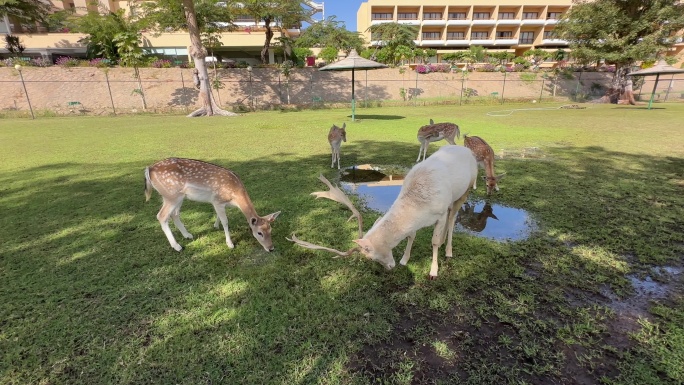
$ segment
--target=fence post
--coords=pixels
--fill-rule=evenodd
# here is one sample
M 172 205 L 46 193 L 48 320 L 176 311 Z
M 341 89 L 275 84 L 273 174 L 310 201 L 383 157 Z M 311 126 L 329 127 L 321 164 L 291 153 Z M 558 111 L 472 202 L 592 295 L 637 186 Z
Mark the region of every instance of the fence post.
M 461 81 L 461 89 L 459 101 L 459 106 L 462 105 L 463 94 L 464 84 L 465 77 L 462 71 L 461 73 L 462 78 Z
M 417 104 L 418 86 L 418 75 L 419 75 L 417 71 L 414 71 L 416 76 L 416 82 L 414 92 L 414 106 L 418 105 Z
M 545 77 L 542 77 L 542 82 L 540 92 L 539 101 L 541 104 L 542 99 L 544 86 L 545 82 Z
M 368 80 L 367 73 L 368 75 L 368 70 L 366 70 L 365 73 L 365 79 L 364 98 L 364 108 L 368 108 L 367 101 L 367 94 L 368 84 Z
M 507 72 L 504 72 L 504 79 L 502 88 L 501 103 L 502 104 L 504 104 L 504 98 L 505 88 L 507 76 Z
M 672 74 L 671 79 L 668 85 L 667 91 L 665 97 L 663 101 L 666 102 L 669 96 L 670 90 L 672 89 L 672 85 L 674 80 L 674 74 Z
M 580 72 L 578 78 L 578 80 L 576 88 L 575 100 L 576 102 L 579 94 L 579 90 L 581 82 L 581 79 L 583 72 Z
M 26 96 L 30 111 L 33 120 L 35 117 L 30 101 L 29 95 L 28 95 L 23 76 L 21 68 L 21 65 L 17 64 L 16 66 L 15 64 L 15 69 L 19 72 L 21 80 L 22 85 Z
M 111 103 L 113 111 L 113 114 L 116 115 L 116 112 L 112 94 L 109 80 L 108 79 L 108 73 L 106 68 L 105 71 L 104 70 L 107 85 L 108 91 L 110 98 Z
M 181 98 L 185 113 L 188 113 L 188 107 L 186 102 L 187 100 L 186 90 L 184 80 L 183 72 L 183 68 L 179 67 L 181 77 L 182 87 L 182 94 Z

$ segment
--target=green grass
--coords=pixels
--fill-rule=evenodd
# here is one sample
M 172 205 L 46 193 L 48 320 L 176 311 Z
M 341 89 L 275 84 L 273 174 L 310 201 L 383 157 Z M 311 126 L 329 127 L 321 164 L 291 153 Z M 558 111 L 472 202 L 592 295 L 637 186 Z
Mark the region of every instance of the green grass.
M 350 122 L 348 109 L 256 113 L 234 118 L 186 118 L 179 116 L 143 116 L 0 119 L 0 384 L 304 384 L 529 383 L 684 384 L 684 321 L 683 274 L 657 274 L 656 266 L 681 266 L 684 253 L 684 132 L 681 127 L 684 105 L 670 104 L 651 110 L 592 104 L 585 110 L 518 111 L 507 117 L 486 117 L 488 111 L 551 105 L 397 107 L 356 110 L 359 122 Z M 498 153 L 537 147 L 547 156 L 540 159 L 505 158 L 496 162 L 497 172 L 508 172 L 492 202 L 528 210 L 540 229 L 524 242 L 500 243 L 464 234 L 454 235 L 454 259 L 440 258 L 440 279 L 428 281 L 431 229 L 420 230 L 409 265 L 390 272 L 358 256 L 344 259 L 296 247 L 284 238 L 295 232 L 303 239 L 341 249 L 351 248 L 356 228 L 343 207 L 308 195 L 325 187 L 317 179 L 319 173 L 336 180 L 325 136 L 331 125 L 347 122 L 348 140 L 342 147 L 342 165 L 370 163 L 412 166 L 419 148 L 414 133 L 430 120 L 458 122 L 463 132 L 484 137 Z M 227 249 L 223 232 L 214 230 L 211 205 L 186 201 L 181 212 L 194 241 L 183 240 L 172 226 L 185 251 L 177 254 L 168 244 L 155 217 L 161 203 L 158 195 L 144 204 L 143 167 L 169 156 L 197 158 L 231 168 L 241 177 L 260 215 L 282 210 L 273 228 L 275 252 L 267 254 L 252 237 L 240 212 L 227 210 L 235 249 Z M 636 296 L 628 278 L 648 275 L 671 288 L 666 296 L 651 299 Z M 637 304 L 639 312 L 629 319 L 615 303 Z M 366 211 L 366 230 L 379 214 Z M 482 198 L 482 186 L 473 195 Z M 400 257 L 403 243 L 394 252 Z

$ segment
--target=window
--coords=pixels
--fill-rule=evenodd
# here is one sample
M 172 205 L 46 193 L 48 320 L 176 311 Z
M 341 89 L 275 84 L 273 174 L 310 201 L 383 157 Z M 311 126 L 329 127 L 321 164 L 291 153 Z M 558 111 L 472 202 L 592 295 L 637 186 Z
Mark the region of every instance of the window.
M 381 34 L 376 32 L 375 33 L 371 33 L 371 40 L 376 41 L 381 39 Z
M 465 20 L 466 18 L 466 13 L 464 12 L 450 12 L 448 15 L 449 20 Z
M 238 22 L 255 22 L 255 20 L 254 16 L 248 15 L 237 15 L 235 21 Z
M 555 39 L 555 37 L 553 31 L 554 30 L 547 30 L 549 31 L 544 31 L 543 38 L 546 39 Z
M 372 13 L 372 20 L 392 20 L 393 16 L 392 13 Z
M 488 32 L 472 32 L 471 37 L 471 39 L 488 39 Z
M 447 32 L 447 39 L 450 40 L 463 40 L 465 39 L 465 35 L 464 32 Z
M 424 13 L 424 20 L 441 20 L 442 18 L 442 13 L 436 12 L 426 12 L 428 13 Z
M 496 38 L 499 39 L 503 39 L 512 38 L 512 31 L 502 31 L 500 32 L 496 32 Z
M 548 12 L 547 17 L 547 19 L 559 19 L 561 17 L 562 13 L 563 12 Z
M 519 43 L 522 44 L 533 44 L 534 40 L 534 32 L 521 32 L 520 36 L 520 40 Z
M 440 40 L 440 33 L 438 32 L 423 32 L 422 35 L 422 39 L 425 40 Z
M 478 20 L 492 19 L 489 12 L 475 12 L 473 15 L 473 19 Z
M 523 19 L 538 19 L 538 12 L 524 12 L 523 15 Z
M 506 19 L 514 19 L 515 17 L 515 13 L 513 12 L 500 12 L 498 18 L 503 20 Z
M 398 20 L 417 20 L 418 18 L 417 13 L 398 13 Z

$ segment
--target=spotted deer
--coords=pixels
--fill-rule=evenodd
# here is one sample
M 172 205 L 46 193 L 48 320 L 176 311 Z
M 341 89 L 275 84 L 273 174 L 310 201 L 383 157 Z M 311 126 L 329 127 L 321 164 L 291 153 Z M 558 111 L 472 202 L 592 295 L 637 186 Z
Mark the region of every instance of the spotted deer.
M 236 174 L 230 170 L 213 164 L 197 160 L 178 158 L 169 158 L 158 162 L 146 168 L 144 172 L 145 178 L 145 190 L 146 202 L 151 198 L 153 188 L 162 196 L 163 203 L 157 217 L 166 236 L 172 248 L 181 252 L 182 247 L 175 239 L 169 227 L 169 220 L 171 217 L 185 239 L 193 239 L 192 235 L 186 229 L 180 218 L 180 210 L 183 200 L 187 198 L 194 201 L 211 203 L 224 229 L 227 247 L 233 248 L 235 244 L 231 241 L 225 208 L 227 205 L 237 207 L 244 215 L 251 229 L 253 235 L 266 251 L 274 251 L 271 236 L 271 225 L 280 213 L 280 211 L 262 217 L 258 215 L 244 185 Z
M 397 198 L 388 211 L 378 219 L 367 233 L 363 235 L 363 223 L 361 215 L 344 193 L 321 175 L 319 179 L 328 186 L 329 191 L 311 193 L 317 197 L 324 197 L 346 205 L 358 220 L 358 239 L 353 240 L 358 246 L 344 252 L 300 240 L 293 234 L 290 240 L 303 247 L 316 250 L 324 250 L 342 256 L 348 256 L 358 251 L 369 259 L 376 261 L 389 270 L 396 266 L 392 251 L 403 239 L 408 239 L 404 253 L 399 263 L 404 266 L 408 263 L 413 242 L 419 229 L 430 226 L 434 226 L 432 238 L 432 262 L 429 275 L 430 280 L 438 276 L 438 252 L 447 237 L 446 256 L 453 256 L 452 240 L 456 214 L 465 201 L 477 176 L 477 164 L 472 152 L 461 146 L 451 145 L 442 147 L 426 160 L 415 165 L 408 173 Z
M 421 159 L 421 154 L 424 161 L 430 143 L 445 139 L 450 145 L 455 145 L 454 138 L 460 139 L 460 133 L 458 125 L 451 123 L 436 123 L 430 118 L 430 124 L 423 126 L 418 130 L 417 139 L 421 144 L 418 157 L 416 161 L 418 163 Z
M 457 219 L 457 223 L 459 223 L 465 228 L 475 232 L 481 232 L 486 228 L 487 220 L 490 218 L 497 220 L 499 219 L 493 214 L 493 209 L 489 202 L 486 202 L 484 206 L 480 212 L 475 212 L 475 205 L 472 205 L 466 202 L 458 213 Z
M 335 161 L 337 161 L 337 168 L 340 169 L 340 149 L 342 141 L 346 142 L 346 124 L 345 122 L 341 128 L 334 125 L 331 128 L 328 134 L 328 141 L 330 144 L 332 152 L 332 159 L 331 168 L 334 168 Z
M 483 139 L 477 136 L 469 136 L 465 133 L 464 138 L 464 146 L 472 150 L 478 163 L 478 166 L 485 169 L 486 175 L 482 177 L 486 181 L 487 195 L 491 194 L 492 190 L 499 191 L 498 182 L 505 174 L 503 174 L 496 176 L 494 172 L 494 150 Z M 475 189 L 476 185 L 473 185 L 473 189 Z

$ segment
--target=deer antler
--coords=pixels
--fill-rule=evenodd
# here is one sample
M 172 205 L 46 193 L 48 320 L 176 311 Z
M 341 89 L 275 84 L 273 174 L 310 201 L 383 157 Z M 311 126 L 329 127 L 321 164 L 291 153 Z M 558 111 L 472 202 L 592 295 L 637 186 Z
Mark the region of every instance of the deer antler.
M 340 251 L 335 249 L 329 248 L 322 246 L 303 241 L 298 239 L 294 233 L 291 239 L 286 237 L 286 239 L 296 244 L 305 248 L 316 250 L 322 250 L 334 253 L 341 257 L 346 257 L 359 250 L 359 247 L 355 247 L 345 252 Z M 336 256 L 332 258 L 337 258 Z
M 351 210 L 353 214 L 349 219 L 356 217 L 358 221 L 359 230 L 358 228 L 359 239 L 363 237 L 363 223 L 361 215 L 343 191 L 339 188 L 333 185 L 321 174 L 318 179 L 328 186 L 329 191 L 314 192 L 310 194 L 319 198 L 323 197 L 343 204 Z M 355 247 L 345 252 L 330 248 L 314 244 L 300 240 L 293 233 L 291 239 L 287 238 L 286 239 L 302 247 L 315 250 L 322 250 L 334 253 L 342 257 L 346 257 L 359 250 L 359 247 Z
M 328 186 L 329 191 L 316 192 L 310 193 L 318 198 L 322 197 L 333 200 L 346 206 L 352 211 L 352 215 L 349 219 L 356 217 L 358 221 L 358 229 L 359 239 L 363 237 L 363 221 L 360 213 L 354 206 L 347 196 L 339 187 L 334 186 L 321 174 L 318 179 Z

